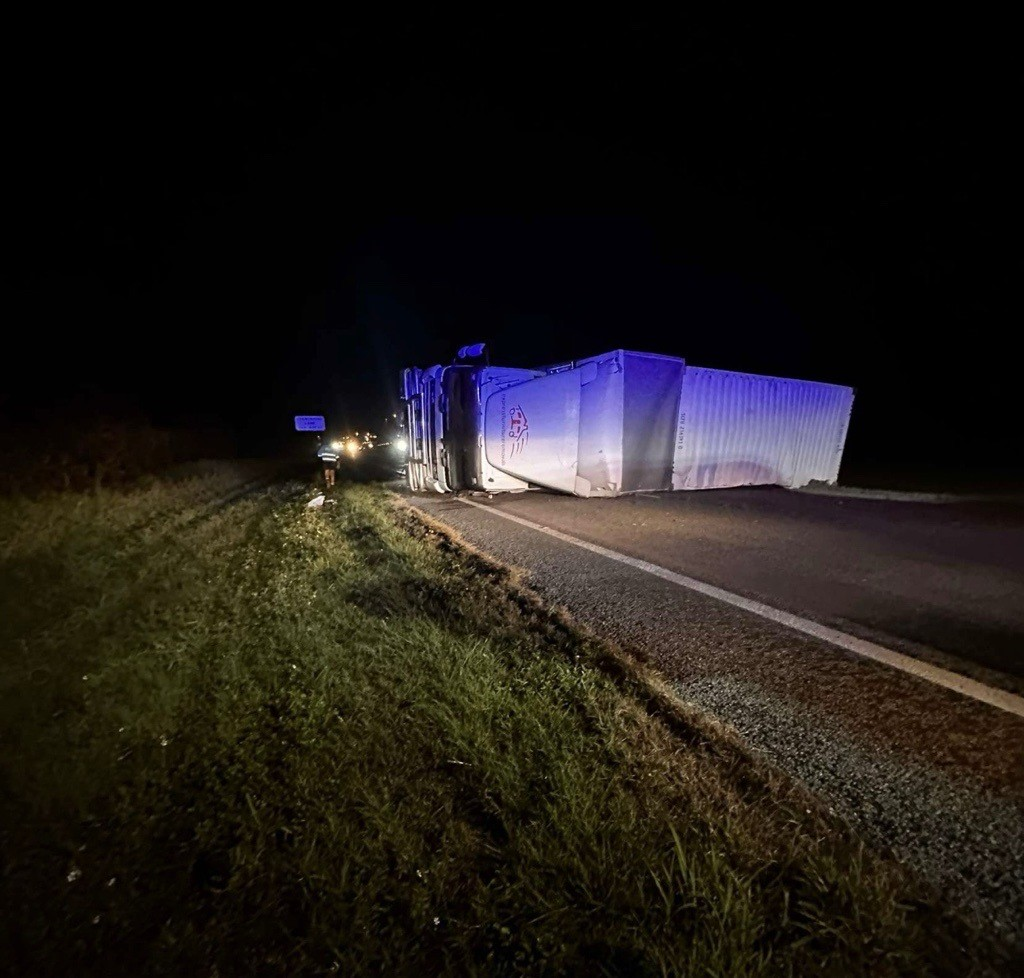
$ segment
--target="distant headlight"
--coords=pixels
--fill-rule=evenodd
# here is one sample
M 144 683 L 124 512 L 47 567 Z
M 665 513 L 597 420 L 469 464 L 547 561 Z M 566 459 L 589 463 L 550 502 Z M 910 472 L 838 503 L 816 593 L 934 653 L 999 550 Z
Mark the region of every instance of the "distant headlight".
M 401 452 L 406 452 L 408 445 L 406 438 L 399 438 L 395 440 L 394 445 L 397 450 Z
M 341 451 L 343 447 L 343 443 L 339 441 L 335 441 L 331 443 L 331 448 L 336 451 Z
M 351 440 L 346 444 L 346 450 L 353 456 L 358 453 L 360 447 L 357 441 Z

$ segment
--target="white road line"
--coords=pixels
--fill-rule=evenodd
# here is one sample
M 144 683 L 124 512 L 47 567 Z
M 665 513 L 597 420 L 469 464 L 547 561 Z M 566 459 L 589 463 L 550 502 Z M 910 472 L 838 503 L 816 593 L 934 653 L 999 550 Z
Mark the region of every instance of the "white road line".
M 872 659 L 1000 709 L 1024 717 L 1024 697 L 987 685 L 862 639 L 675 572 L 661 566 L 602 547 L 498 509 L 460 497 L 457 501 L 546 534 L 562 541 L 627 565 L 786 626 L 862 656 Z

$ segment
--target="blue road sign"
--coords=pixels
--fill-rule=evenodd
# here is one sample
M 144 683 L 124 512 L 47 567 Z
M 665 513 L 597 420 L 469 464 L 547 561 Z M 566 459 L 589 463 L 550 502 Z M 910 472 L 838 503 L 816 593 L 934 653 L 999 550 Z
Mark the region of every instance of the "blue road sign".
M 295 430 L 300 431 L 325 431 L 325 421 L 324 416 L 295 416 Z

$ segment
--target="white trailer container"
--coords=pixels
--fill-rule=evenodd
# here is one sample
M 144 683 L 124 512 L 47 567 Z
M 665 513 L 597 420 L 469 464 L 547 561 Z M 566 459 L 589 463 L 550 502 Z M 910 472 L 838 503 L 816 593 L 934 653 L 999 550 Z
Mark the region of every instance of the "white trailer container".
M 854 394 L 852 388 L 827 383 L 740 373 L 687 365 L 683 359 L 619 349 L 595 356 L 534 370 L 493 367 L 481 361 L 403 370 L 402 383 L 409 432 L 408 479 L 411 489 L 503 491 L 545 488 L 582 496 L 615 496 L 627 493 L 772 484 L 794 488 L 816 481 L 833 484 L 838 476 Z

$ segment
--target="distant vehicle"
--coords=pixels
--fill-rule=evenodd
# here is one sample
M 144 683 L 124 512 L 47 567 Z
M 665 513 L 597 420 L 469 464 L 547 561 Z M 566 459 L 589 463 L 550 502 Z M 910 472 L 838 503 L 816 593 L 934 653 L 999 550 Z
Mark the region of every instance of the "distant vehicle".
M 793 488 L 815 482 L 836 483 L 854 398 L 853 388 L 828 383 L 734 372 L 689 365 L 681 358 L 621 349 L 536 370 L 491 366 L 483 343 L 461 349 L 451 365 L 401 371 L 401 394 L 407 413 L 406 477 L 413 491 L 456 492 L 469 489 L 491 493 L 545 488 L 585 497 L 771 484 Z

